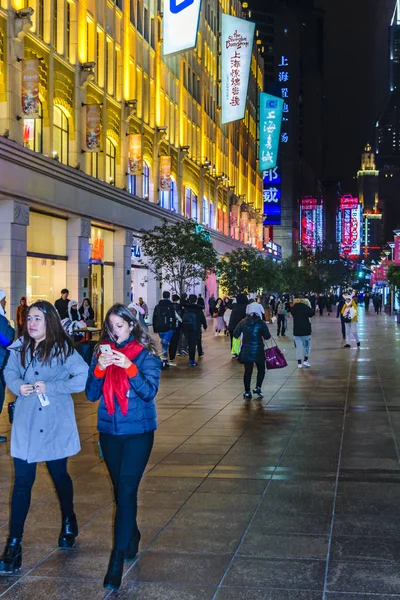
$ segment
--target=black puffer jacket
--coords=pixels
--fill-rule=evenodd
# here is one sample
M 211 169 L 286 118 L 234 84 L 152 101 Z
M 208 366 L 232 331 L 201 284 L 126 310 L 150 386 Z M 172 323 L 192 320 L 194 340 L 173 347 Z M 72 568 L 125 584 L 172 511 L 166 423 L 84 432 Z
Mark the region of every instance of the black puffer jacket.
M 231 304 L 230 309 L 231 307 L 232 311 L 229 322 L 228 330 L 232 333 L 240 322 L 241 320 L 245 318 L 246 314 L 246 308 L 248 303 L 248 299 L 246 294 L 238 294 L 236 298 L 237 303 Z
M 235 338 L 239 338 L 242 333 L 243 335 L 243 342 L 239 360 L 242 362 L 259 362 L 263 361 L 265 357 L 264 348 L 264 341 L 272 338 L 267 325 L 259 316 L 253 315 L 249 315 L 239 323 L 235 329 L 233 334 Z
M 315 311 L 311 307 L 308 300 L 300 299 L 296 299 L 291 309 L 291 313 L 293 317 L 293 336 L 307 336 L 311 335 L 311 328 L 310 317 L 314 317 Z

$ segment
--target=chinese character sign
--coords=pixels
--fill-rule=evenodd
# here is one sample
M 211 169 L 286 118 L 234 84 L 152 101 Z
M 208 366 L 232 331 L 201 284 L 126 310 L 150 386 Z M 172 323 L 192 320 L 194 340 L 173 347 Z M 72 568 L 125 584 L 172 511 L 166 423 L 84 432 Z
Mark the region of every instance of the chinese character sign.
M 394 264 L 398 266 L 400 266 L 400 235 L 395 235 L 394 241 L 395 245 L 394 250 Z
M 129 174 L 138 174 L 142 173 L 143 164 L 142 151 L 142 138 L 141 134 L 129 134 L 128 157 L 128 170 Z
M 283 103 L 282 114 L 282 125 L 280 135 L 280 140 L 281 144 L 289 144 L 289 125 L 290 103 L 290 81 L 291 81 L 288 56 L 282 55 L 278 58 L 277 67 L 277 77 L 281 92 L 281 96 Z
M 91 105 L 86 105 L 86 148 L 87 152 L 100 152 L 101 138 L 101 106 L 97 104 Z
M 260 149 L 260 156 L 259 167 L 260 171 L 272 169 L 276 167 L 281 128 L 283 107 L 283 99 L 261 92 L 260 95 L 260 118 L 259 127 Z
M 171 188 L 171 156 L 160 156 L 160 174 L 159 187 L 160 191 L 169 191 Z
M 341 221 L 341 253 L 350 257 L 355 258 L 360 255 L 361 229 L 361 207 L 358 199 L 351 196 L 343 196 L 340 201 Z
M 278 167 L 264 171 L 263 178 L 263 189 L 264 211 L 265 220 L 264 221 L 264 225 L 281 225 L 281 179 Z
M 22 112 L 24 116 L 30 118 L 30 119 L 39 117 L 40 100 L 39 99 L 39 59 L 24 59 L 22 62 L 21 98 L 22 104 Z
M 221 123 L 224 124 L 245 118 L 245 112 L 252 53 L 255 27 L 254 23 L 225 14 L 222 14 L 222 85 L 221 89 L 222 103 L 222 114 Z
M 199 23 L 201 0 L 164 0 L 163 15 L 163 52 L 164 56 L 172 54 L 180 53 L 195 47 L 197 42 L 197 35 Z
M 301 247 L 315 252 L 317 249 L 321 249 L 323 245 L 323 206 L 322 201 L 312 197 L 306 197 L 301 200 L 300 211 L 300 225 L 301 231 L 300 235 Z

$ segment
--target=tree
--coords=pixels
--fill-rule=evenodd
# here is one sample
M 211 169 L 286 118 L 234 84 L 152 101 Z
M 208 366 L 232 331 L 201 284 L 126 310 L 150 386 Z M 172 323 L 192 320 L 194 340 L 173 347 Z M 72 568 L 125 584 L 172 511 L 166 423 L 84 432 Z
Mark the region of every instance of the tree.
M 193 220 L 187 220 L 172 225 L 168 224 L 167 220 L 163 218 L 163 224 L 148 231 L 141 230 L 142 237 L 141 242 L 143 253 L 146 258 L 141 261 L 154 275 L 156 280 L 168 283 L 173 291 L 180 295 L 185 292 L 189 292 L 195 285 L 207 278 L 208 273 L 214 272 L 217 261 L 217 254 L 211 241 L 210 233 L 204 229 Z
M 252 248 L 240 248 L 224 255 L 217 265 L 217 271 L 219 275 L 219 282 L 229 295 L 236 295 L 241 292 L 246 293 L 252 293 L 260 291 L 267 288 L 274 289 L 273 276 L 273 264 L 271 260 L 265 258 L 256 250 Z
M 400 266 L 392 264 L 388 266 L 387 277 L 388 277 L 388 281 L 391 287 L 396 290 L 396 294 L 398 302 L 400 303 Z

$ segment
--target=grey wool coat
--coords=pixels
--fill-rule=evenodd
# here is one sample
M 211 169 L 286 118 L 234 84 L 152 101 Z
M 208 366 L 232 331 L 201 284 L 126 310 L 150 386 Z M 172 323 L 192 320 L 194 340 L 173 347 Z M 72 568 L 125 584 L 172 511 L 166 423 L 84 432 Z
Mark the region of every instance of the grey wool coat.
M 21 364 L 21 342 L 19 340 L 9 347 L 10 355 L 4 373 L 6 384 L 10 391 L 17 396 L 11 435 L 11 456 L 31 463 L 56 460 L 77 454 L 80 450 L 80 443 L 71 393 L 82 392 L 85 388 L 88 371 L 88 366 L 82 358 L 76 351 L 62 364 L 55 359 L 46 365 L 34 358 L 32 362 L 28 354 L 25 370 Z M 42 407 L 36 392 L 26 397 L 19 395 L 20 386 L 24 383 L 32 384 L 37 381 L 44 381 L 46 385 L 46 393 L 50 402 L 49 406 Z

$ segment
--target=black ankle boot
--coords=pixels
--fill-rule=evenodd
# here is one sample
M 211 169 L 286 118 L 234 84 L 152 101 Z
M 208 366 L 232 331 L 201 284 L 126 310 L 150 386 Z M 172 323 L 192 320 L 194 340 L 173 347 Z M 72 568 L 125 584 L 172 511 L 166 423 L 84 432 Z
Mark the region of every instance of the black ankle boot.
M 141 535 L 139 531 L 138 531 L 136 536 L 132 538 L 125 552 L 125 562 L 129 562 L 134 560 L 136 557 L 138 552 L 140 539 L 141 539 Z
M 78 535 L 78 525 L 75 513 L 71 517 L 67 517 L 63 518 L 61 532 L 58 540 L 58 544 L 60 548 L 65 549 L 73 548 L 75 545 L 75 540 Z
M 114 590 L 118 590 L 121 584 L 123 572 L 125 552 L 120 550 L 113 550 L 109 561 L 108 570 L 103 583 L 104 587 L 105 588 Z
M 0 560 L 0 575 L 11 575 L 15 573 L 21 569 L 22 563 L 22 548 L 21 544 L 22 538 L 16 538 L 8 537 L 6 546 Z

